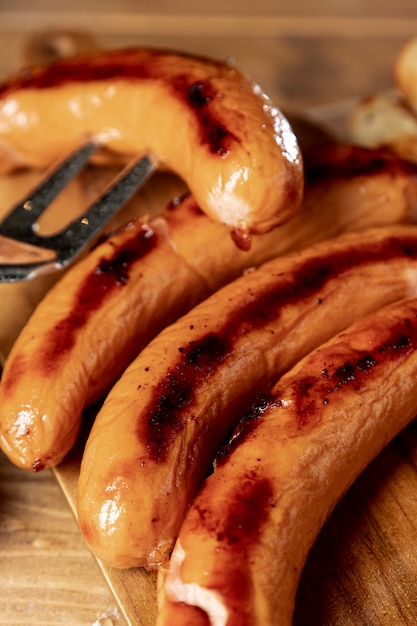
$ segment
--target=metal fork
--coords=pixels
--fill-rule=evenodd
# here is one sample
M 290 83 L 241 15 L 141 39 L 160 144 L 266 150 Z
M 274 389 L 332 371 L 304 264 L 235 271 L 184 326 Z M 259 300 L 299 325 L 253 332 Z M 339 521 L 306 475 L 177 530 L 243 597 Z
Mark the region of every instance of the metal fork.
M 21 202 L 14 206 L 0 225 L 0 282 L 14 282 L 32 279 L 36 276 L 66 267 L 76 259 L 99 234 L 110 219 L 135 193 L 145 182 L 156 168 L 156 163 L 148 156 L 137 158 L 127 165 L 95 202 L 81 215 L 56 234 L 45 236 L 37 233 L 37 220 L 61 191 L 82 169 L 99 146 L 95 141 L 90 141 L 72 153 L 49 172 L 44 180 Z M 9 253 L 21 258 L 25 257 L 25 262 L 8 262 Z

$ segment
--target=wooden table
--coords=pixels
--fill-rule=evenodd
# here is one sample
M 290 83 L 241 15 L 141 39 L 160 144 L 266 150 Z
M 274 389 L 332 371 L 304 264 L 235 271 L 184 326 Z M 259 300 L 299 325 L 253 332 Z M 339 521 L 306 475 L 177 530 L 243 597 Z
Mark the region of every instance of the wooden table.
M 233 57 L 278 103 L 290 110 L 328 106 L 345 101 L 392 86 L 391 65 L 402 43 L 417 33 L 417 3 L 413 0 L 365 0 L 360 3 L 321 0 L 311 4 L 306 0 L 245 2 L 212 0 L 206 13 L 206 5 L 177 0 L 174 13 L 170 0 L 154 0 L 150 8 L 133 1 L 109 0 L 95 3 L 76 0 L 67 5 L 45 0 L 36 2 L 36 11 L 29 0 L 2 0 L 0 7 L 0 77 L 17 68 L 27 59 L 29 41 L 50 30 L 61 34 L 55 41 L 64 48 L 69 42 L 62 33 L 81 33 L 80 45 L 93 41 L 102 46 L 141 45 L 168 46 L 221 57 Z M 417 427 L 412 425 L 372 464 L 338 507 L 315 545 L 300 586 L 295 623 L 312 625 L 383 624 L 417 624 Z M 82 542 L 74 517 L 51 471 L 33 476 L 15 468 L 0 455 L 0 622 L 3 626 L 30 625 L 113 626 L 125 624 L 100 570 Z M 357 586 L 363 586 L 363 592 L 358 599 Z M 344 533 L 339 531 L 342 518 Z

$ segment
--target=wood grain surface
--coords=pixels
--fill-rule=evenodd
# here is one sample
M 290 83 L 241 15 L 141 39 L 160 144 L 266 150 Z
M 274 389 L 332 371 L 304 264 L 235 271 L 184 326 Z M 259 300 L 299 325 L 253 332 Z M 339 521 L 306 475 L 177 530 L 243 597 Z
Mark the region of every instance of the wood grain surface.
M 108 0 L 54 3 L 50 0 L 18 0 L 0 0 L 0 78 L 37 56 L 55 53 L 50 38 L 57 47 L 143 45 L 171 47 L 221 57 L 232 57 L 283 107 L 291 112 L 318 107 L 324 117 L 334 110 L 334 102 L 348 103 L 361 96 L 392 86 L 391 65 L 402 44 L 417 32 L 417 3 L 413 0 L 402 0 L 392 3 L 385 0 L 346 1 L 319 0 L 312 4 L 305 0 L 276 2 L 272 0 L 211 2 L 209 12 L 205 5 L 179 0 L 174 5 L 168 0 L 156 0 L 152 3 Z M 120 574 L 100 566 L 85 547 L 79 533 L 73 509 L 77 470 L 83 439 L 55 474 L 50 470 L 34 476 L 14 467 L 0 454 L 0 624 L 7 626 L 69 624 L 73 626 L 153 626 L 155 618 L 155 578 L 139 571 Z M 294 623 L 298 626 L 360 626 L 417 625 L 417 424 L 410 425 L 370 466 L 337 507 L 312 550 L 300 586 Z

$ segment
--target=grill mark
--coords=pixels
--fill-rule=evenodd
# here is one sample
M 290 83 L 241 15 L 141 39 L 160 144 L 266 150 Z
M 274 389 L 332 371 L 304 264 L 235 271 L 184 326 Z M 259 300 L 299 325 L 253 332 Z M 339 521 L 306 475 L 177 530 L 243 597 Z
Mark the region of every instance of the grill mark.
M 329 178 L 347 180 L 363 176 L 378 176 L 382 174 L 397 176 L 401 174 L 414 177 L 417 173 L 417 168 L 414 164 L 399 160 L 385 150 L 371 150 L 355 146 L 342 145 L 338 147 L 332 144 L 327 147 L 323 147 L 321 155 L 317 159 L 317 151 L 306 154 L 304 160 L 305 180 L 307 185 L 323 183 L 328 183 Z
M 163 83 L 171 92 L 192 114 L 196 122 L 200 144 L 206 145 L 211 153 L 223 157 L 229 152 L 233 143 L 241 143 L 240 138 L 230 131 L 212 106 L 224 97 L 224 93 L 218 91 L 211 80 L 196 80 L 198 73 L 195 67 L 190 68 L 190 74 L 175 72 L 172 64 L 173 56 L 158 50 L 146 51 L 140 55 L 133 50 L 124 50 L 112 55 L 102 55 L 102 58 L 91 57 L 63 60 L 42 69 L 34 69 L 26 68 L 10 81 L 0 85 L 0 98 L 4 98 L 10 94 L 19 90 L 30 89 L 42 90 L 76 83 L 85 83 L 94 81 L 125 80 L 142 82 L 150 81 Z M 182 55 L 193 63 L 197 60 L 202 66 L 202 73 L 207 68 L 214 68 L 218 71 L 224 70 L 224 65 L 215 61 L 206 62 L 202 57 Z M 166 57 L 168 64 L 163 63 Z
M 241 441 L 246 438 L 255 430 L 257 421 L 274 401 L 269 392 L 261 391 L 253 405 L 242 417 L 230 436 L 218 450 L 214 463 L 214 467 L 216 468 L 224 464 L 235 449 L 239 446 Z
M 227 571 L 227 605 L 232 615 L 241 618 L 245 617 L 244 623 L 250 623 L 254 617 L 251 612 L 253 605 L 251 598 L 253 594 L 253 584 L 247 574 L 248 570 L 241 564 L 246 562 L 252 546 L 256 546 L 263 526 L 269 516 L 271 509 L 274 505 L 272 485 L 268 479 L 258 477 L 255 471 L 251 471 L 246 475 L 242 476 L 237 489 L 233 494 L 229 494 L 227 502 L 227 517 L 220 524 L 216 517 L 212 520 L 210 504 L 206 510 L 204 506 L 204 490 L 201 499 L 195 503 L 193 512 L 195 516 L 193 520 L 197 536 L 202 531 L 213 536 L 218 543 L 223 546 L 231 547 L 233 551 L 233 561 Z M 218 574 L 219 578 L 217 585 L 224 591 L 224 573 L 221 569 Z M 216 577 L 210 581 L 210 588 L 216 589 Z
M 261 479 L 257 477 L 256 472 L 251 472 L 251 474 L 243 479 L 236 494 L 228 502 L 227 513 L 227 518 L 223 528 L 216 529 L 217 539 L 219 542 L 234 546 L 235 554 L 241 552 L 245 554 L 251 543 L 256 543 L 263 524 L 268 517 L 272 504 L 273 489 L 269 480 L 265 478 Z
M 141 227 L 128 241 L 124 241 L 122 245 L 113 244 L 113 255 L 108 258 L 102 258 L 95 267 L 84 279 L 74 297 L 70 312 L 51 328 L 45 339 L 44 348 L 35 367 L 41 372 L 49 373 L 59 367 L 68 352 L 73 348 L 79 331 L 84 327 L 96 310 L 100 308 L 116 289 L 122 289 L 129 281 L 129 274 L 133 265 L 152 251 L 157 243 L 157 236 L 147 225 L 141 225 Z
M 292 408 L 291 413 L 296 421 L 296 428 L 300 430 L 316 424 L 320 419 L 324 409 L 334 399 L 338 400 L 345 389 L 355 393 L 360 393 L 364 384 L 371 379 L 380 380 L 384 367 L 388 362 L 405 360 L 417 347 L 417 313 L 412 317 L 403 319 L 385 331 L 385 336 L 381 336 L 381 342 L 370 351 L 357 352 L 355 358 L 323 368 L 317 374 L 298 377 L 290 385 L 290 392 L 286 391 L 285 383 L 279 384 L 270 392 L 260 394 L 257 400 L 241 420 L 229 440 L 221 449 L 216 460 L 216 467 L 225 464 L 236 448 L 256 431 L 257 425 L 264 414 L 284 406 L 283 398 L 291 397 Z
M 201 341 L 192 343 L 185 349 L 180 348 L 181 360 L 177 365 L 169 370 L 166 376 L 157 383 L 154 390 L 154 403 L 146 426 L 146 447 L 151 457 L 161 460 L 165 458 L 168 449 L 172 446 L 177 434 L 183 429 L 184 414 L 193 404 L 195 391 L 194 386 L 200 384 L 214 371 L 228 353 L 230 349 L 229 340 L 225 342 L 214 334 L 207 334 Z
M 219 95 L 210 83 L 198 81 L 190 85 L 185 80 L 185 89 L 183 86 L 180 92 L 187 94 L 187 102 L 199 119 L 200 139 L 201 144 L 206 143 L 210 146 L 211 152 L 222 157 L 229 152 L 231 144 L 240 142 L 236 135 L 230 132 L 225 125 L 220 122 L 212 113 L 210 109 L 210 105 Z M 178 81 L 176 81 L 176 90 L 180 86 Z
M 417 347 L 417 316 L 402 320 L 389 330 L 381 343 L 370 351 L 365 351 L 360 354 L 356 355 L 355 359 L 348 360 L 334 367 L 329 367 L 327 377 L 320 376 L 309 376 L 296 382 L 292 388 L 292 397 L 294 404 L 298 430 L 307 427 L 317 420 L 321 413 L 322 407 L 330 404 L 345 388 L 349 388 L 351 392 L 359 393 L 369 379 L 378 379 L 387 362 L 405 360 Z
M 370 245 L 369 243 L 355 249 L 339 250 L 325 257 L 308 260 L 297 269 L 294 276 L 277 276 L 261 294 L 243 308 L 239 308 L 230 315 L 217 333 L 207 333 L 197 340 L 180 347 L 176 363 L 167 369 L 166 374 L 156 383 L 151 400 L 144 409 L 144 414 L 148 416 L 144 426 L 139 417 L 137 426 L 138 438 L 144 435 L 149 456 L 157 463 L 162 463 L 166 459 L 176 437 L 185 427 L 187 418 L 192 412 L 192 407 L 198 397 L 199 388 L 203 382 L 209 380 L 232 351 L 238 338 L 254 329 L 261 329 L 273 320 L 277 322 L 284 307 L 299 302 L 308 297 L 315 297 L 329 280 L 341 275 L 353 266 L 365 266 L 374 262 L 389 261 L 404 256 L 417 259 L 417 238 L 406 237 L 395 237 Z

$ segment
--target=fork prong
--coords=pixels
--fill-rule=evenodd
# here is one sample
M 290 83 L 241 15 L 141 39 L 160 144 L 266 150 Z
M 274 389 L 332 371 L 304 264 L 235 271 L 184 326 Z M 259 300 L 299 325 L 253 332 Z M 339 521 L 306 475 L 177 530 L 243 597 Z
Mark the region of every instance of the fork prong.
M 52 257 L 44 260 L 40 253 L 38 261 L 19 263 L 2 264 L 0 255 L 0 282 L 16 282 L 30 279 L 42 274 L 58 270 L 70 264 L 98 235 L 110 219 L 126 203 L 151 175 L 157 167 L 157 162 L 146 156 L 141 158 L 137 158 L 127 165 L 119 175 L 95 202 L 80 216 L 58 233 L 50 236 L 42 236 L 32 230 L 33 216 L 29 213 L 31 219 L 27 223 L 25 232 L 19 233 L 19 224 L 16 225 L 16 230 L 12 234 L 11 229 L 0 226 L 0 234 L 9 239 L 13 239 L 15 244 L 21 242 L 32 245 L 41 253 L 42 249 L 52 253 Z M 18 219 L 13 212 L 12 227 Z M 30 233 L 26 232 L 29 225 Z
M 86 247 L 103 229 L 106 224 L 133 196 L 137 190 L 141 187 L 156 169 L 157 164 L 151 157 L 146 156 L 135 159 L 127 165 L 119 175 L 95 202 L 80 216 L 74 220 L 61 232 L 44 239 L 41 245 L 50 249 L 55 249 L 61 265 L 66 265 Z
M 90 157 L 98 148 L 98 144 L 93 141 L 89 141 L 73 152 L 66 158 L 46 173 L 44 178 L 37 186 L 25 199 L 14 206 L 0 225 L 0 234 L 22 241 L 35 244 L 37 240 L 33 230 L 33 225 L 39 217 L 65 187 L 80 171 L 85 165 Z

